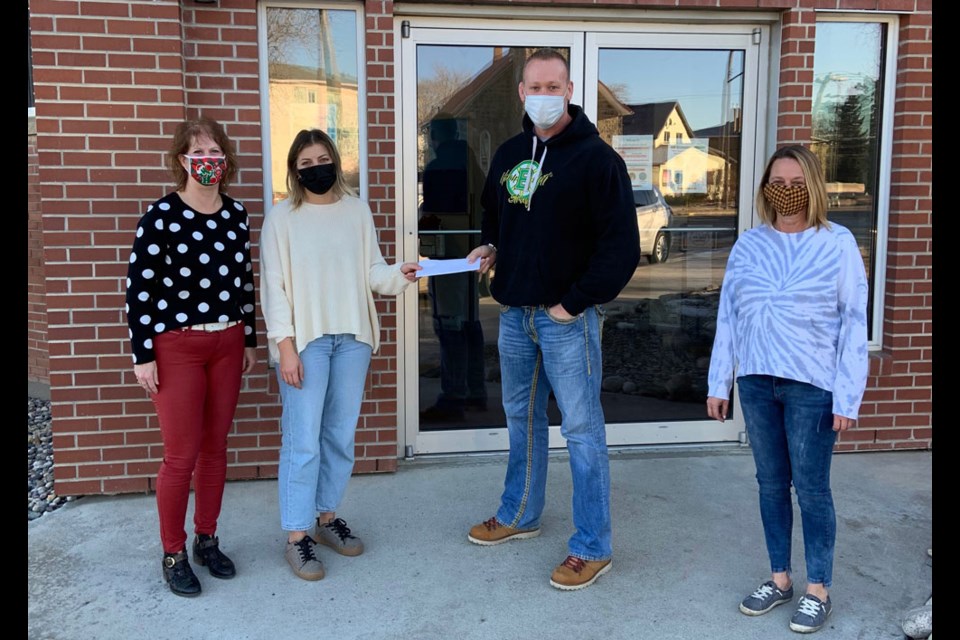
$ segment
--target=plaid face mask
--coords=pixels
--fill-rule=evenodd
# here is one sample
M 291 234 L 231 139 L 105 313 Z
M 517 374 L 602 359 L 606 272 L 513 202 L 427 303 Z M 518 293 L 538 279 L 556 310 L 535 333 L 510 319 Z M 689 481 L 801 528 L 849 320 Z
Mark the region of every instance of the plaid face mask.
M 806 210 L 809 203 L 809 193 L 806 186 L 788 186 L 780 184 L 766 184 L 763 188 L 763 192 L 764 196 L 773 207 L 779 216 L 790 216 Z

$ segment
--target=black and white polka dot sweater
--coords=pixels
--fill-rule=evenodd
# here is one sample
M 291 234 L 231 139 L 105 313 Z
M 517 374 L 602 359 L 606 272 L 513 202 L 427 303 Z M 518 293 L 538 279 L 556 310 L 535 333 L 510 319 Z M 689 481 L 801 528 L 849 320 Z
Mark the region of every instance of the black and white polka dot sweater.
M 248 215 L 242 204 L 222 194 L 223 205 L 217 213 L 205 214 L 194 211 L 174 192 L 151 204 L 139 221 L 129 263 L 126 284 L 126 310 L 135 365 L 155 360 L 153 337 L 166 331 L 199 324 L 240 320 L 244 323 L 246 347 L 257 347 L 255 327 L 255 298 L 250 250 Z

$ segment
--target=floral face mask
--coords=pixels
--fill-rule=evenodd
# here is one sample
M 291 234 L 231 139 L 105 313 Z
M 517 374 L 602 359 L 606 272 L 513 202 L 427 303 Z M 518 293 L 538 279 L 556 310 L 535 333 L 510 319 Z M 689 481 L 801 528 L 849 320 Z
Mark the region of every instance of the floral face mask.
M 183 155 L 188 160 L 190 168 L 190 174 L 196 181 L 202 185 L 207 186 L 218 184 L 222 179 L 226 169 L 226 159 L 222 156 L 197 156 Z

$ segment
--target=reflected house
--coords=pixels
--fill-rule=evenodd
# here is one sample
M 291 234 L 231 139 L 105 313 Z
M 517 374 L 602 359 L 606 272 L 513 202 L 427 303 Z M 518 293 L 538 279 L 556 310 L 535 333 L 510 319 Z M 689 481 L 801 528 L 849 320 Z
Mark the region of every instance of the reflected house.
M 739 114 L 733 121 L 717 127 L 694 131 L 686 120 L 678 101 L 626 105 L 601 81 L 598 90 L 598 107 L 597 126 L 602 137 L 609 142 L 617 135 L 651 135 L 654 147 L 652 157 L 654 182 L 666 197 L 704 193 L 707 200 L 725 202 L 736 194 L 736 170 L 727 171 L 736 165 L 739 154 Z M 490 139 L 505 139 L 517 133 L 523 113 L 517 94 L 524 59 L 532 50 L 523 50 L 522 55 L 511 55 L 513 50 L 495 47 L 491 64 L 466 82 L 450 96 L 433 103 L 418 105 L 419 150 L 429 149 L 426 139 L 430 120 L 440 112 L 467 124 L 460 131 L 474 151 L 485 173 L 494 150 L 490 148 Z M 421 166 L 427 159 L 421 157 Z
M 442 103 L 418 105 L 419 138 L 418 149 L 428 149 L 427 136 L 430 120 L 439 113 L 444 113 L 464 124 L 461 128 L 460 135 L 474 151 L 484 174 L 488 171 L 493 151 L 490 141 L 506 139 L 519 132 L 523 109 L 518 96 L 518 88 L 525 58 L 536 49 L 523 49 L 494 47 L 492 63 L 467 81 L 451 95 L 439 97 Z
M 716 202 L 722 206 L 734 207 L 738 191 L 737 186 L 739 182 L 739 160 L 741 152 L 742 124 L 742 110 L 738 107 L 734 107 L 731 119 L 721 125 L 698 130 L 694 132 L 696 138 L 708 140 L 709 153 L 723 161 L 723 165 L 719 171 L 708 172 L 707 181 L 707 199 L 712 202 Z
M 272 109 L 270 115 L 270 139 L 277 142 L 277 149 L 283 149 L 279 154 L 275 149 L 271 159 L 274 203 L 286 195 L 286 151 L 296 135 L 301 129 L 317 127 L 327 132 L 336 143 L 341 154 L 344 173 L 348 182 L 355 185 L 359 184 L 359 115 L 357 109 L 358 82 L 356 78 L 328 73 L 323 69 L 286 64 L 275 64 L 271 66 L 269 89 L 271 105 L 284 105 L 284 109 Z M 339 121 L 340 127 L 332 126 Z
M 666 197 L 703 193 L 708 201 L 725 201 L 735 194 L 737 159 L 739 155 L 739 114 L 732 121 L 720 126 L 694 131 L 686 120 L 679 102 L 674 101 L 640 104 L 624 104 L 601 82 L 598 94 L 598 127 L 605 139 L 611 140 L 613 135 L 651 135 L 653 142 L 652 164 L 653 182 Z

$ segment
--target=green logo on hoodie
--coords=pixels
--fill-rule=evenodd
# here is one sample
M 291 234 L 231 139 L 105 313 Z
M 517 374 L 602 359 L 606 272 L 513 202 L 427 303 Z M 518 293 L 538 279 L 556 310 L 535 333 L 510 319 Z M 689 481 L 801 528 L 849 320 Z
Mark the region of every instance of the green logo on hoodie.
M 504 185 L 510 196 L 508 202 L 512 204 L 519 203 L 525 205 L 529 202 L 530 197 L 537 188 L 543 185 L 553 174 L 538 176 L 540 165 L 534 160 L 524 160 L 502 175 L 500 183 Z

